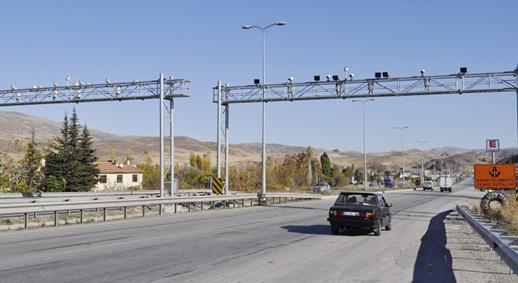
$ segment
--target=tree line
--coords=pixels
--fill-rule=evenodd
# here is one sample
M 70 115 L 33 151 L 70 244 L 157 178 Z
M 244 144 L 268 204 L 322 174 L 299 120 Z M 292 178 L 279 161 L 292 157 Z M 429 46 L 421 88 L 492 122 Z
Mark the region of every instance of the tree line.
M 99 172 L 95 163 L 96 157 L 91 134 L 86 124 L 81 125 L 75 108 L 70 119 L 65 115 L 60 135 L 54 138 L 46 149 L 40 151 L 36 142 L 34 130 L 32 132 L 32 137 L 26 148 L 23 158 L 18 162 L 4 154 L 0 158 L 0 187 L 3 191 L 20 192 L 34 192 L 38 191 L 51 192 L 63 192 L 89 191 L 96 185 Z
M 95 163 L 97 159 L 93 146 L 92 137 L 86 125 L 81 125 L 75 108 L 70 119 L 65 115 L 60 135 L 54 138 L 46 149 L 40 151 L 34 137 L 34 130 L 31 139 L 26 148 L 24 156 L 20 161 L 15 161 L 4 154 L 0 154 L 0 191 L 25 192 L 45 191 L 49 192 L 70 191 L 89 191 L 97 184 L 99 171 Z M 353 180 L 363 182 L 363 169 L 352 165 L 344 167 L 332 163 L 326 152 L 316 157 L 313 149 L 309 145 L 304 152 L 286 155 L 282 158 L 276 158 L 268 157 L 266 170 L 268 190 L 273 191 L 279 191 L 302 188 L 314 185 L 318 182 L 326 182 L 335 188 L 350 184 Z M 189 189 L 207 189 L 210 177 L 216 177 L 216 170 L 211 163 L 211 157 L 209 153 L 200 155 L 191 152 L 188 163 L 183 166 L 175 165 L 175 175 L 180 188 Z M 254 162 L 236 166 L 229 169 L 229 182 L 232 190 L 249 191 L 258 191 L 261 186 L 262 166 L 260 162 Z M 143 170 L 142 189 L 158 189 L 160 185 L 159 165 L 152 160 L 148 153 L 145 153 L 144 162 L 137 166 Z M 380 178 L 373 174 L 368 174 L 371 182 Z M 165 174 L 165 182 L 170 182 L 170 174 Z M 373 170 L 379 172 L 384 172 L 384 167 Z M 113 147 L 111 155 L 115 155 Z M 128 154 L 127 159 L 133 158 Z

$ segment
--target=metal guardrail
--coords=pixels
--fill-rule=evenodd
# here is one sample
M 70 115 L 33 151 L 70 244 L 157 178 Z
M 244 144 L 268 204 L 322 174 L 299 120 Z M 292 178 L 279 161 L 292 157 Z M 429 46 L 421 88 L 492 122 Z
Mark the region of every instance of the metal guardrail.
M 108 192 L 42 192 L 10 193 L 0 193 L 0 204 L 23 203 L 37 203 L 60 202 L 94 201 L 104 200 L 127 199 L 159 197 L 160 193 L 158 190 L 134 190 L 132 191 Z M 177 197 L 194 196 L 208 196 L 212 195 L 211 190 L 189 189 L 181 189 L 177 191 Z
M 146 208 L 154 207 L 158 206 L 158 214 L 162 216 L 163 205 L 172 205 L 176 214 L 176 206 L 179 204 L 186 206 L 190 213 L 192 205 L 200 204 L 201 210 L 203 210 L 204 204 L 209 203 L 212 209 L 216 209 L 217 204 L 224 203 L 225 208 L 230 202 L 234 208 L 237 203 L 244 207 L 246 202 L 250 201 L 250 206 L 253 206 L 255 202 L 261 205 L 268 204 L 268 198 L 274 203 L 276 198 L 280 204 L 283 198 L 285 202 L 301 199 L 320 199 L 322 196 L 308 194 L 274 193 L 269 193 L 265 195 L 255 194 L 246 194 L 223 196 L 210 196 L 151 198 L 127 199 L 85 201 L 69 202 L 22 203 L 0 204 L 0 218 L 5 217 L 24 217 L 24 228 L 28 228 L 29 218 L 29 214 L 53 214 L 54 218 L 54 226 L 58 226 L 58 217 L 60 212 L 79 212 L 79 222 L 83 224 L 83 212 L 102 209 L 103 215 L 103 221 L 106 221 L 106 213 L 107 209 L 122 209 L 124 214 L 124 219 L 127 219 L 127 208 L 132 207 L 142 207 L 142 213 L 145 217 Z M 267 201 L 261 203 L 261 195 Z
M 518 236 L 508 236 L 506 231 L 498 227 L 496 223 L 491 222 L 475 213 L 472 210 L 465 206 L 461 206 L 457 205 L 457 211 L 484 240 L 507 264 L 511 269 L 514 274 L 518 274 Z

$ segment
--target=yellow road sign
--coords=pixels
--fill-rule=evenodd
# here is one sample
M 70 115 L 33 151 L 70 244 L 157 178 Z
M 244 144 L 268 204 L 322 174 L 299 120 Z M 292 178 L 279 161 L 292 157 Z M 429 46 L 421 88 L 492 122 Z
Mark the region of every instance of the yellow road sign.
M 223 178 L 212 177 L 211 180 L 211 186 L 213 194 L 217 194 L 222 195 L 223 193 Z

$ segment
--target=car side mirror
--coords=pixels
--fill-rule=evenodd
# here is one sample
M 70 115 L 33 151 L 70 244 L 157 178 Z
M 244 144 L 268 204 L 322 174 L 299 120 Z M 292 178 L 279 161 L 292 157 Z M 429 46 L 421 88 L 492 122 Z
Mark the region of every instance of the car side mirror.
M 386 206 L 388 207 L 392 207 L 393 206 L 392 203 L 387 203 Z

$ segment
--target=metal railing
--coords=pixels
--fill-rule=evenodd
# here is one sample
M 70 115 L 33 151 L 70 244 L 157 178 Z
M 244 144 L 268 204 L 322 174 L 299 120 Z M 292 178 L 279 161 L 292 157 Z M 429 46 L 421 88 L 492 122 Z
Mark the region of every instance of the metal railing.
M 102 221 L 107 221 L 107 210 L 121 210 L 123 214 L 123 219 L 128 219 L 128 208 L 142 207 L 142 216 L 146 216 L 146 210 L 151 209 L 153 207 L 158 207 L 158 215 L 162 215 L 164 206 L 169 206 L 174 207 L 174 213 L 177 213 L 178 204 L 187 209 L 187 213 L 193 210 L 203 210 L 208 203 L 208 209 L 212 209 L 241 206 L 240 207 L 268 204 L 268 199 L 270 199 L 270 203 L 275 204 L 275 200 L 279 203 L 301 200 L 320 199 L 320 195 L 305 194 L 279 193 L 271 193 L 261 196 L 267 202 L 261 202 L 261 197 L 257 194 L 245 194 L 225 196 L 208 196 L 157 198 L 124 199 L 108 200 L 104 200 L 68 202 L 23 203 L 0 204 L 0 218 L 16 218 L 23 217 L 24 223 L 23 228 L 28 229 L 30 220 L 28 216 L 33 215 L 35 219 L 37 215 L 53 215 L 54 226 L 58 226 L 60 213 L 79 213 L 79 224 L 84 223 L 84 213 L 90 211 L 102 211 Z
M 511 273 L 518 274 L 518 236 L 509 236 L 506 231 L 498 227 L 496 223 L 490 221 L 473 212 L 472 210 L 465 206 L 461 206 L 457 205 L 457 211 L 484 240 L 507 264 L 511 269 Z

